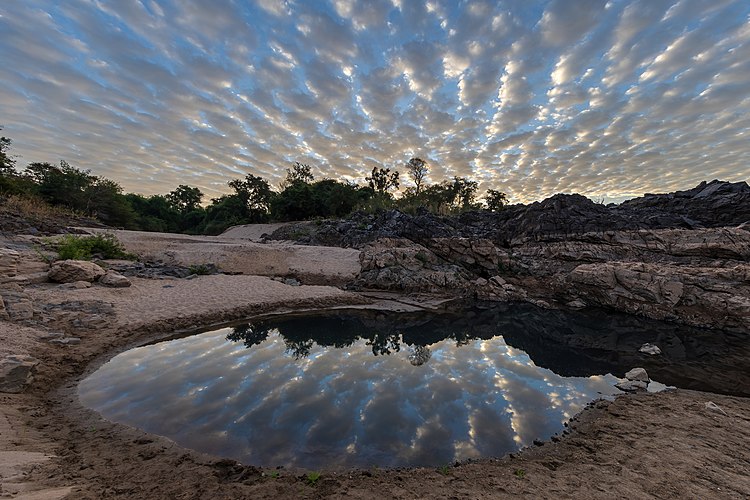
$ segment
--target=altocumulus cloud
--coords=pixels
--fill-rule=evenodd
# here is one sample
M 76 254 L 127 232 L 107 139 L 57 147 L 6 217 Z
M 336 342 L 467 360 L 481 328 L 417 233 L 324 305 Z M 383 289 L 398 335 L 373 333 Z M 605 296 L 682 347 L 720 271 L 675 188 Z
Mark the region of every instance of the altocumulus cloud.
M 373 166 L 399 167 L 414 154 L 424 157 L 432 164 L 432 182 L 453 175 L 473 177 L 485 188 L 506 190 L 513 201 L 528 202 L 559 192 L 578 192 L 612 201 L 642 194 L 688 187 L 704 179 L 746 180 L 750 155 L 750 3 L 745 0 L 636 0 L 470 1 L 336 0 L 329 2 L 275 1 L 72 0 L 68 1 L 14 0 L 0 2 L 0 122 L 22 162 L 64 160 L 120 182 L 126 190 L 148 194 L 165 193 L 181 183 L 199 186 L 211 197 L 227 191 L 226 181 L 252 173 L 277 183 L 292 160 L 312 164 L 316 175 L 360 181 Z

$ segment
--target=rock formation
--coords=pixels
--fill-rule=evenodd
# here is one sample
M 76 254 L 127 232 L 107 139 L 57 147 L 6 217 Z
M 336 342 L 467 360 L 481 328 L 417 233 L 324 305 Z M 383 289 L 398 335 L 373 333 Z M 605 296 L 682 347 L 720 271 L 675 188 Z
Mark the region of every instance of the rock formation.
M 294 235 L 302 235 L 300 243 L 348 246 L 362 249 L 360 258 L 362 269 L 355 286 L 399 291 L 452 293 L 499 301 L 524 300 L 545 307 L 603 307 L 656 319 L 673 320 L 692 325 L 746 331 L 750 328 L 750 208 L 750 187 L 745 183 L 711 181 L 689 190 L 660 195 L 648 195 L 616 205 L 603 206 L 578 195 L 557 195 L 540 202 L 509 207 L 498 213 L 472 212 L 453 217 L 442 217 L 420 210 L 413 216 L 396 211 L 357 215 L 347 220 L 284 227 L 270 236 L 275 239 L 289 239 Z

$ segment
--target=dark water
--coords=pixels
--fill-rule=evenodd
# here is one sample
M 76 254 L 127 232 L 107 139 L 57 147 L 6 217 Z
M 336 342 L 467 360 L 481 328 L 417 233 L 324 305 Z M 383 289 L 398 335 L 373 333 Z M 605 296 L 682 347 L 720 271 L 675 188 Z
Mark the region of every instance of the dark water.
M 348 312 L 314 316 L 277 318 L 141 347 L 116 356 L 79 385 L 82 403 L 101 412 L 106 418 L 170 437 L 183 446 L 263 466 L 285 465 L 310 468 L 435 465 L 471 458 L 502 455 L 562 430 L 564 421 L 598 396 L 619 393 L 612 385 L 630 367 L 645 366 L 654 380 L 672 385 L 728 393 L 742 393 L 750 388 L 747 338 L 598 312 L 574 313 L 541 310 L 529 305 L 504 305 L 437 315 Z M 636 352 L 643 342 L 657 343 L 665 353 L 655 358 Z

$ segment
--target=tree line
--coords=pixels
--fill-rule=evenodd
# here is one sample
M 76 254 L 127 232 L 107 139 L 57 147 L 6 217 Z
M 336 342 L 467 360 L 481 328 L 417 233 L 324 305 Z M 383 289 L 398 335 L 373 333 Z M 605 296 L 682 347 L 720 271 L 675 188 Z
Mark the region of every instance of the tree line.
M 470 210 L 500 210 L 507 202 L 506 195 L 499 191 L 488 189 L 483 203 L 477 200 L 478 182 L 460 176 L 435 184 L 427 184 L 429 167 L 426 161 L 415 157 L 405 163 L 404 170 L 414 185 L 404 190 L 398 198 L 393 194 L 400 186 L 400 172 L 386 168 L 373 168 L 363 185 L 331 179 L 316 180 L 309 165 L 295 161 L 287 170 L 285 179 L 276 191 L 265 178 L 251 174 L 228 182 L 231 193 L 212 199 L 204 205 L 204 195 L 199 188 L 181 184 L 165 195 L 144 196 L 136 193 L 125 193 L 118 183 L 72 166 L 63 160 L 56 164 L 45 162 L 30 163 L 21 171 L 16 170 L 16 157 L 10 153 L 12 140 L 0 136 L 0 194 L 29 196 L 97 218 L 107 225 L 136 230 L 201 234 L 218 234 L 233 225 L 277 221 L 308 220 L 319 218 L 342 218 L 358 210 L 398 209 L 407 212 L 414 212 L 420 208 L 443 215 Z

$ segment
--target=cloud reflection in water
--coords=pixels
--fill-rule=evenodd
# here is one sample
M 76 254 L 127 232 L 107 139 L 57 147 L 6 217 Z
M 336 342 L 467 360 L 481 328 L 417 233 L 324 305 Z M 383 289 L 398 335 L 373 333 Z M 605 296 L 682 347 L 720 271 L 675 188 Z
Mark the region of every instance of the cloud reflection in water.
M 117 356 L 80 384 L 81 401 L 111 419 L 169 437 L 183 446 L 257 465 L 319 467 L 439 465 L 469 458 L 501 455 L 561 430 L 564 419 L 601 393 L 614 394 L 614 376 L 564 377 L 535 365 L 524 351 L 508 347 L 501 335 L 486 340 L 462 336 L 460 332 L 414 342 L 420 338 L 404 324 L 373 336 L 359 323 L 345 325 L 348 319 L 315 317 L 282 321 L 283 335 L 273 326 L 225 329 L 134 349 Z M 343 328 L 343 332 L 331 331 L 332 322 Z M 416 343 L 401 347 L 408 340 Z

